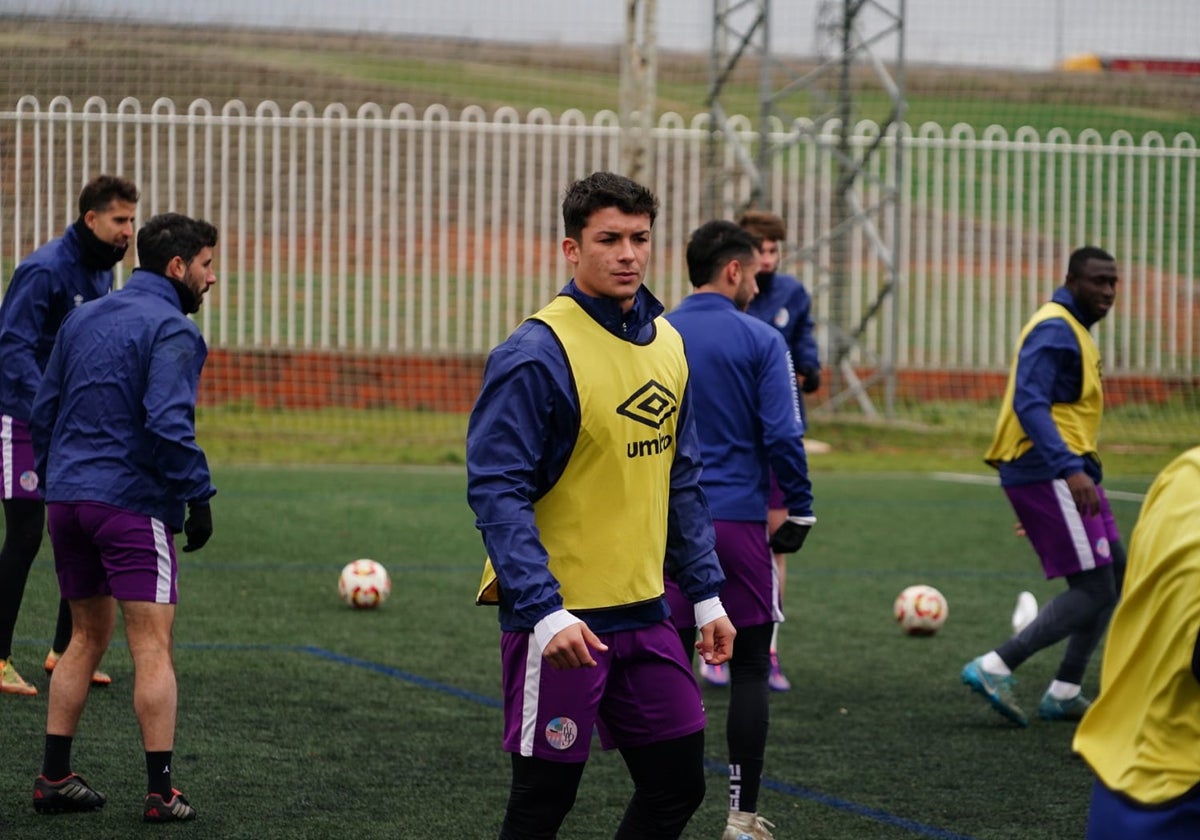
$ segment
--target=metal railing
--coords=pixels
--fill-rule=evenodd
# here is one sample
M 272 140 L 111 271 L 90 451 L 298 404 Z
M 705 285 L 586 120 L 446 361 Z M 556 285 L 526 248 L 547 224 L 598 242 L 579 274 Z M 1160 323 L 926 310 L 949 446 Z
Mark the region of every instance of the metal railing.
M 18 260 L 73 221 L 78 188 L 90 176 L 106 170 L 133 178 L 143 190 L 140 218 L 170 209 L 209 219 L 221 229 L 215 288 L 198 320 L 212 346 L 467 354 L 484 353 L 552 295 L 571 275 L 561 252 L 560 196 L 569 181 L 594 170 L 619 168 L 621 132 L 615 113 L 483 111 L 365 105 L 353 114 L 336 104 L 319 113 L 303 102 L 285 112 L 274 103 L 194 101 L 181 110 L 170 100 L 73 103 L 61 97 L 44 104 L 26 96 L 13 111 L 0 112 L 0 261 L 6 281 Z M 928 124 L 902 127 L 901 230 L 889 230 L 903 271 L 879 317 L 862 332 L 863 352 L 888 359 L 885 334 L 898 330 L 894 366 L 905 369 L 1005 370 L 1020 326 L 1061 281 L 1068 252 L 1080 244 L 1097 244 L 1115 253 L 1123 277 L 1116 310 L 1097 330 L 1107 370 L 1178 376 L 1200 371 L 1196 289 L 1198 153 L 1194 137 L 1147 135 L 1017 131 Z M 814 294 L 815 314 L 826 318 L 829 282 L 849 283 L 850 318 L 862 317 L 887 278 L 866 244 L 851 238 L 847 265 L 834 275 L 822 269 L 833 184 L 829 154 L 838 126 L 775 125 L 776 140 L 800 137 L 769 171 L 776 210 L 787 220 L 790 265 Z M 664 114 L 651 133 L 653 188 L 662 202 L 647 283 L 671 307 L 689 291 L 683 252 L 689 232 L 701 222 L 709 121 Z M 759 135 L 746 118 L 733 117 L 728 126 L 753 147 Z M 858 148 L 875 140 L 877 125 L 863 122 L 851 133 Z M 734 178 L 724 198 L 731 214 L 744 194 Z M 859 200 L 868 208 L 878 201 L 869 178 Z

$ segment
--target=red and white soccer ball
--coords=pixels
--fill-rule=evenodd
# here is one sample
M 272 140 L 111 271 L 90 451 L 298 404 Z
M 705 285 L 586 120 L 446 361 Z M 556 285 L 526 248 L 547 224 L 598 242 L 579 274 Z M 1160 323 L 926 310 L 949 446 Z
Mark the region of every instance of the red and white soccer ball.
M 338 586 L 339 595 L 344 602 L 355 609 L 371 609 L 379 607 L 390 595 L 391 585 L 389 576 L 383 565 L 373 559 L 357 559 L 347 564 L 341 571 Z
M 916 636 L 929 636 L 937 632 L 944 624 L 948 616 L 948 604 L 942 593 L 934 587 L 922 584 L 907 587 L 895 599 L 893 608 L 895 620 L 905 634 Z

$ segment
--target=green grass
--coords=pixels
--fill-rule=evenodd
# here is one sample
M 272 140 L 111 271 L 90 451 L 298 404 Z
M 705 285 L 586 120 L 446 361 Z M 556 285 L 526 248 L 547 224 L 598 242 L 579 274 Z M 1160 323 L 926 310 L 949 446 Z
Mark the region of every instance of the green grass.
M 200 811 L 200 823 L 180 831 L 213 838 L 494 838 L 507 794 L 508 764 L 499 747 L 498 632 L 493 611 L 471 605 L 483 553 L 458 468 L 246 467 L 215 462 L 214 538 L 202 552 L 181 556 L 181 603 L 176 631 L 181 706 L 173 777 Z M 998 489 L 908 473 L 841 472 L 813 459 L 820 523 L 790 569 L 780 655 L 796 689 L 772 696 L 772 727 L 761 811 L 777 825 L 776 836 L 831 840 L 951 837 L 997 840 L 1081 836 L 1091 774 L 1070 752 L 1071 726 L 1035 722 L 1026 730 L 1012 729 L 958 682 L 961 663 L 1004 640 L 1015 595 L 1028 588 L 1044 602 L 1061 587 L 1042 580 L 1031 548 L 1012 533 L 1012 514 Z M 1 697 L 0 836 L 24 839 L 156 837 L 138 820 L 144 768 L 131 707 L 132 668 L 121 630 L 104 664 L 116 683 L 92 694 L 75 747 L 75 767 L 110 796 L 108 808 L 96 814 L 36 818 L 29 804 L 30 782 L 40 767 L 47 681 L 38 667 L 52 635 L 56 596 L 47 546 L 31 574 L 13 650 L 23 671 L 44 690 L 37 698 Z M 630 789 L 618 756 L 596 752 L 562 836 L 582 840 L 611 837 Z M 727 692 L 706 687 L 708 794 L 684 837 L 701 840 L 719 833 L 725 809 L 723 754 Z M 901 636 L 890 618 L 891 599 L 907 584 L 933 583 L 949 598 L 950 618 L 940 635 L 925 640 Z M 342 564 L 361 555 L 381 560 L 393 575 L 393 596 L 379 611 L 355 613 L 336 600 L 336 577 Z M 1058 651 L 1046 651 L 1021 668 L 1020 698 L 1032 707 L 1052 674 Z M 1131 501 L 1115 501 L 1117 520 L 1127 535 L 1138 507 Z M 1114 476 L 1109 488 L 1141 493 L 1148 482 Z M 1091 668 L 1084 690 L 1095 691 L 1098 667 Z
M 199 408 L 197 420 L 200 440 L 213 463 L 264 465 L 322 464 L 395 466 L 400 465 L 460 465 L 465 463 L 464 443 L 468 417 L 458 414 L 380 409 L 276 410 L 242 404 Z M 982 462 L 995 422 L 995 405 L 957 401 L 897 405 L 895 417 L 869 421 L 851 409 L 832 414 L 815 402 L 810 409 L 810 436 L 834 445 L 831 453 L 811 456 L 813 469 L 843 472 L 913 471 L 987 472 Z M 1197 409 L 1192 405 L 1173 404 L 1159 407 L 1131 405 L 1106 411 L 1101 447 L 1107 475 L 1149 479 L 1180 452 L 1194 444 Z
M 466 415 L 392 410 L 321 409 L 317 410 L 270 410 L 242 404 L 200 408 L 197 421 L 203 446 L 213 462 L 248 464 L 441 465 L 465 463 L 464 444 L 468 419 Z

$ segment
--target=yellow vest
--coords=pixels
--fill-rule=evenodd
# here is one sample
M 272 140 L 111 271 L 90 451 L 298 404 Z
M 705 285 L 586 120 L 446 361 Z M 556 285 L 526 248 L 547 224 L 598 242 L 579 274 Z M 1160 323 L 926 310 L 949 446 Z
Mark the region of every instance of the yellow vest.
M 663 595 L 663 561 L 665 556 L 671 467 L 675 456 L 679 401 L 689 378 L 682 340 L 677 331 L 661 317 L 656 320 L 656 337 L 644 347 L 614 337 L 568 296 L 559 296 L 531 318 L 549 325 L 564 350 L 580 403 L 580 428 L 574 449 L 560 479 L 534 506 L 535 523 L 549 556 L 549 570 L 558 582 L 566 610 L 587 610 L 625 606 L 653 600 Z M 497 603 L 498 597 L 496 574 L 488 558 L 476 602 Z
M 1055 318 L 1064 320 L 1074 332 L 1081 352 L 1082 384 L 1080 396 L 1075 402 L 1051 404 L 1051 415 L 1068 449 L 1079 456 L 1098 453 L 1098 436 L 1103 406 L 1099 351 L 1089 331 L 1061 304 L 1050 302 L 1041 307 L 1025 326 L 1018 340 L 992 442 L 983 459 L 992 466 L 1015 460 L 1031 449 L 1033 444 L 1020 424 L 1013 407 L 1017 366 L 1021 348 L 1032 329 L 1041 322 Z
M 1178 798 L 1200 782 L 1200 687 L 1190 665 L 1200 626 L 1200 448 L 1194 448 L 1175 459 L 1158 475 L 1147 495 L 1131 537 L 1126 574 L 1121 599 L 1113 615 L 1105 643 L 1099 695 L 1075 731 L 1074 749 L 1087 761 L 1104 785 L 1145 805 L 1158 805 Z

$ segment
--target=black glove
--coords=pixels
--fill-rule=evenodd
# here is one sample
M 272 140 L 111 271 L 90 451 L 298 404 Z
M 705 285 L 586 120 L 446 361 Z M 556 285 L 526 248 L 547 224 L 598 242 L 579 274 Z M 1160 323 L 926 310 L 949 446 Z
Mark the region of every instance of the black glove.
M 807 367 L 798 371 L 804 380 L 800 390 L 806 394 L 814 392 L 818 390 L 820 386 L 820 368 Z
M 208 502 L 191 502 L 188 507 L 188 515 L 183 528 L 187 541 L 183 548 L 183 552 L 191 552 L 202 548 L 212 536 L 213 526 L 210 506 Z
M 776 554 L 788 554 L 798 552 L 805 541 L 811 526 L 807 524 L 801 524 L 789 518 L 778 527 L 770 539 L 770 550 Z

